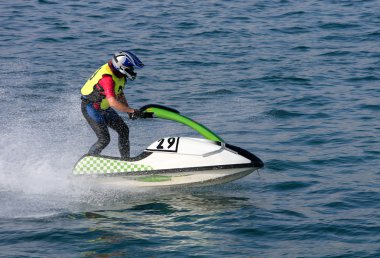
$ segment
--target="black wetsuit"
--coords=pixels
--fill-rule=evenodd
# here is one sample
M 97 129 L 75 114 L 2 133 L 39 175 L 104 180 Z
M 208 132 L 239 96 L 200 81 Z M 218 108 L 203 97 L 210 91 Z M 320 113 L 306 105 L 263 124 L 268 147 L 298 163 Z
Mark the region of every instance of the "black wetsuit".
M 108 128 L 109 127 L 116 131 L 119 135 L 118 142 L 119 149 L 122 159 L 126 159 L 130 157 L 129 131 L 128 127 L 124 121 L 117 113 L 114 109 L 108 108 L 107 110 L 97 109 L 94 107 L 93 103 L 82 99 L 81 109 L 82 113 L 89 124 L 94 131 L 97 137 L 98 137 L 98 141 L 91 147 L 88 153 L 94 155 L 100 154 L 103 149 L 110 143 L 110 136 Z

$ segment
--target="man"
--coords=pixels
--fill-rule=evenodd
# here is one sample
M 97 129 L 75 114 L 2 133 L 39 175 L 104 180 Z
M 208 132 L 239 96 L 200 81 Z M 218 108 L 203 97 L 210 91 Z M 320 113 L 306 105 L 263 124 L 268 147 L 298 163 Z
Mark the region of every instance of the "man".
M 100 154 L 103 149 L 109 144 L 110 140 L 109 127 L 118 132 L 118 144 L 120 153 L 122 159 L 128 159 L 130 155 L 129 132 L 129 128 L 120 116 L 116 113 L 115 109 L 119 111 L 128 113 L 130 118 L 134 119 L 144 117 L 144 113 L 137 109 L 134 109 L 129 106 L 123 91 L 127 80 L 134 80 L 137 75 L 133 68 L 141 68 L 145 65 L 140 61 L 136 55 L 129 51 L 121 51 L 114 54 L 113 58 L 101 67 L 92 75 L 81 89 L 82 98 L 81 110 L 86 120 L 94 131 L 99 140 L 91 147 L 88 153 L 94 155 Z

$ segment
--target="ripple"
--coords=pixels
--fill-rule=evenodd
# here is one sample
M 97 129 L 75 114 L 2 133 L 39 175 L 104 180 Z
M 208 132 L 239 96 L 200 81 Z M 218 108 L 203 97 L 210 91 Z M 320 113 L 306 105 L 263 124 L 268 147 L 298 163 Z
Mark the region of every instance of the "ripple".
M 38 38 L 37 41 L 47 43 L 57 43 L 61 41 L 57 38 L 49 37 L 40 37 L 42 38 Z
M 219 38 L 220 37 L 227 37 L 231 35 L 232 33 L 232 31 L 225 30 L 219 29 L 215 29 L 217 30 L 206 31 L 194 34 L 195 37 L 202 37 L 200 38 L 207 37 L 205 38 L 209 37 L 211 38 L 215 37 Z
M 299 97 L 295 97 L 285 102 L 287 105 L 294 106 L 292 105 L 297 106 L 301 105 L 304 106 L 304 105 L 316 107 L 320 107 L 329 105 L 335 101 L 330 97 L 325 96 L 321 95 L 315 95 L 317 94 L 313 95 L 308 95 Z
M 303 214 L 302 213 L 291 210 L 287 210 L 285 209 L 283 210 L 278 210 L 274 211 L 274 213 L 287 216 L 289 217 L 302 218 L 306 218 L 308 217 Z
M 280 15 L 275 18 L 281 18 L 294 17 L 298 17 L 302 16 L 306 14 L 304 11 L 290 11 L 292 12 L 288 12 Z
M 324 205 L 322 206 L 329 208 L 333 208 L 339 210 L 349 210 L 355 207 L 355 206 L 349 203 L 341 201 L 334 201 L 336 202 L 331 202 Z
M 298 112 L 294 112 L 288 111 L 281 109 L 274 109 L 265 113 L 265 115 L 275 118 L 280 119 L 286 119 L 300 117 L 305 115 L 303 114 Z
M 282 171 L 292 169 L 306 170 L 310 170 L 309 163 L 302 162 L 298 162 L 286 160 L 281 160 L 271 159 L 273 160 L 268 160 L 266 163 L 266 168 L 275 171 Z
M 310 31 L 308 28 L 295 26 L 293 27 L 279 28 L 271 29 L 272 32 L 276 32 L 284 34 L 291 34 L 289 35 L 296 34 L 302 34 L 309 33 Z
M 311 47 L 305 46 L 299 46 L 291 48 L 291 50 L 299 51 L 304 52 L 310 51 L 311 49 Z
M 38 3 L 41 4 L 56 4 L 58 3 L 53 1 L 47 0 L 38 0 Z
M 260 237 L 268 235 L 269 233 L 268 231 L 264 231 L 259 229 L 253 228 L 236 228 L 238 229 L 231 230 L 230 233 L 234 235 L 242 235 L 248 237 Z
M 287 191 L 296 190 L 304 188 L 307 188 L 316 184 L 316 182 L 312 182 L 294 181 L 286 181 L 288 182 L 283 182 L 275 184 L 271 186 L 272 189 L 278 191 Z
M 319 55 L 322 56 L 343 56 L 352 55 L 352 52 L 348 51 L 342 51 L 338 50 L 336 51 L 332 51 L 321 54 Z
M 369 191 L 360 191 L 354 192 L 343 198 L 343 200 L 351 205 L 355 205 L 358 208 L 365 206 L 368 207 L 380 208 L 380 193 L 375 191 L 367 190 Z
M 364 40 L 369 38 L 373 38 L 377 39 L 380 38 L 380 30 L 378 30 L 368 33 L 365 34 L 366 38 L 364 38 Z
M 214 95 L 228 95 L 235 94 L 235 92 L 231 90 L 225 89 L 219 89 L 221 90 L 216 90 L 207 92 L 206 94 L 209 95 L 213 96 Z
M 380 109 L 380 104 L 363 104 L 358 107 L 361 109 L 365 109 L 373 111 L 379 111 Z
M 290 76 L 291 77 L 277 76 L 265 76 L 257 79 L 257 80 L 271 82 L 280 82 L 285 83 L 287 82 L 300 84 L 305 85 L 310 85 L 311 81 L 309 78 L 296 77 Z
M 330 165 L 330 166 L 339 164 L 340 165 L 345 164 L 345 166 L 352 166 L 348 164 L 359 164 L 364 161 L 364 157 L 360 156 L 353 156 L 349 155 L 351 156 L 337 156 L 332 158 L 320 159 L 315 159 L 310 161 L 310 163 L 317 165 Z M 347 142 L 347 139 L 342 139 L 339 141 L 343 142 Z
M 319 28 L 329 30 L 336 30 L 351 29 L 360 27 L 360 25 L 359 24 L 347 23 L 329 22 L 331 23 L 326 23 L 319 25 Z
M 181 22 L 177 24 L 177 27 L 181 29 L 193 29 L 198 27 L 200 25 L 196 22 Z
M 380 77 L 369 75 L 369 76 L 353 77 L 347 79 L 347 81 L 351 82 L 368 81 L 380 81 Z
M 129 209 L 129 210 L 134 211 L 143 211 L 144 213 L 153 214 L 169 214 L 177 212 L 178 211 L 174 209 L 169 205 L 165 203 L 149 203 L 147 204 L 137 205 Z

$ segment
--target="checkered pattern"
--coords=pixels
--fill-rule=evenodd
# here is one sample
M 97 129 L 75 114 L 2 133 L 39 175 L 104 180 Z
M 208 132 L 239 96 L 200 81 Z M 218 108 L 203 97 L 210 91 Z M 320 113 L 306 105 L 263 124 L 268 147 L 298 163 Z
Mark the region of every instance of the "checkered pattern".
M 153 167 L 146 165 L 114 159 L 104 158 L 102 157 L 86 156 L 78 162 L 73 171 L 74 174 L 101 174 L 124 173 L 129 172 L 148 171 L 153 170 Z

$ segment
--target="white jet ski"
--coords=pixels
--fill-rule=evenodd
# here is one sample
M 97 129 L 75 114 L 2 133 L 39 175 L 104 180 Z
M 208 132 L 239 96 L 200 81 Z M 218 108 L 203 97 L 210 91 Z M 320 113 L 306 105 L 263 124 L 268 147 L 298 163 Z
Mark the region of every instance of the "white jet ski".
M 153 143 L 138 156 L 125 160 L 115 157 L 99 155 L 85 155 L 74 165 L 73 175 L 90 177 L 103 185 L 108 185 L 118 187 L 131 187 L 183 186 L 202 186 L 226 183 L 243 177 L 264 166 L 263 162 L 253 154 L 243 149 L 226 143 L 220 137 L 204 126 L 182 115 L 176 110 L 164 106 L 152 104 L 143 107 L 139 110 L 146 112 L 151 117 L 172 120 L 187 125 L 201 134 L 206 139 L 183 137 L 169 137 L 161 139 Z

